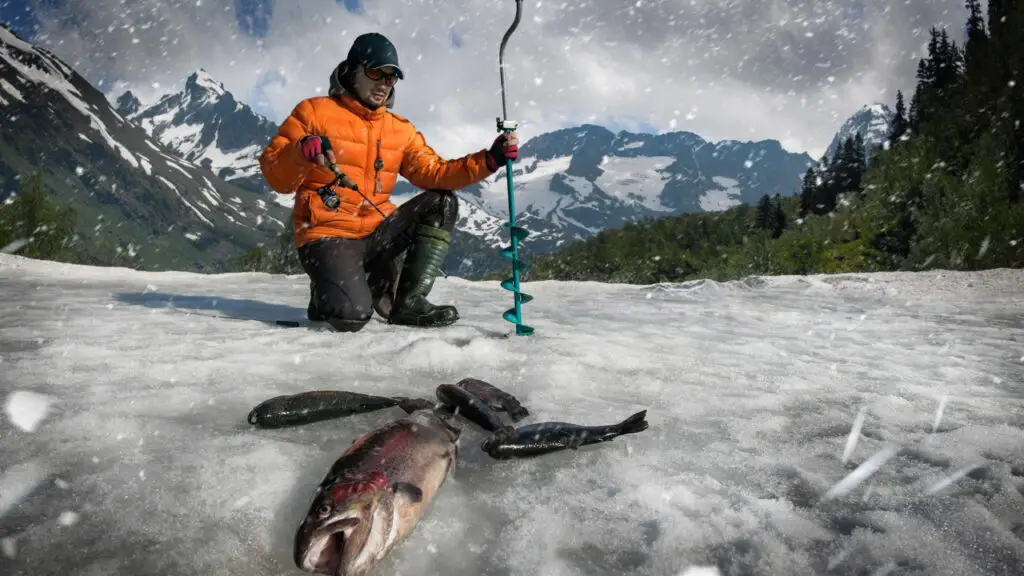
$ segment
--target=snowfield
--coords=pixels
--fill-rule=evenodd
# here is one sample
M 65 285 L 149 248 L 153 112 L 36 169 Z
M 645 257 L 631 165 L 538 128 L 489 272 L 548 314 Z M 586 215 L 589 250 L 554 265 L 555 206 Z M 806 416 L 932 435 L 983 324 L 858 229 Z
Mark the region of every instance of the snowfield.
M 494 461 L 478 449 L 484 433 L 467 425 L 457 468 L 411 537 L 387 558 L 376 574 L 519 575 L 839 574 L 1020 575 L 1024 562 L 1024 271 L 941 272 L 748 279 L 744 282 L 641 286 L 546 282 L 524 284 L 536 299 L 522 308 L 535 336 L 506 338 L 513 328 L 500 317 L 513 298 L 495 283 L 439 279 L 431 300 L 459 305 L 463 322 L 443 330 L 395 329 L 375 321 L 358 335 L 273 326 L 275 319 L 303 319 L 308 293 L 306 278 L 245 274 L 209 276 L 92 268 L 33 261 L 0 254 L 0 406 L 0 574 L 299 575 L 291 560 L 294 533 L 327 469 L 359 434 L 404 414 L 397 408 L 292 429 L 254 430 L 244 419 L 253 405 L 278 394 L 325 388 L 432 398 L 435 386 L 473 375 L 516 394 L 532 414 L 523 423 L 555 420 L 604 425 L 646 408 L 650 429 L 603 444 L 526 460 Z

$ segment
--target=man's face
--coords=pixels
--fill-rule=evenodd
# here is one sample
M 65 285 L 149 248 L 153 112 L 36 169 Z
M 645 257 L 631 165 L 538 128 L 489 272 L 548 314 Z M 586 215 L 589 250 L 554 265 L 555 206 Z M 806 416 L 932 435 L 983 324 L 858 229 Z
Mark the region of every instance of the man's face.
M 355 89 L 361 99 L 370 104 L 375 108 L 383 105 L 387 99 L 393 85 L 397 80 L 395 67 L 388 66 L 367 70 L 361 65 L 354 78 Z

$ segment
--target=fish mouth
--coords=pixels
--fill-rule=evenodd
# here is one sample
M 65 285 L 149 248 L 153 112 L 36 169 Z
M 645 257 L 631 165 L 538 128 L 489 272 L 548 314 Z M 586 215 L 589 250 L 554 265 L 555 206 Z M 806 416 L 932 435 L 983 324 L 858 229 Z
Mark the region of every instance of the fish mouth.
M 301 568 L 308 573 L 323 574 L 334 576 L 343 576 L 345 572 L 343 565 L 344 552 L 348 534 L 359 522 L 358 518 L 347 517 L 334 520 L 316 529 L 310 534 L 307 547 L 301 562 Z

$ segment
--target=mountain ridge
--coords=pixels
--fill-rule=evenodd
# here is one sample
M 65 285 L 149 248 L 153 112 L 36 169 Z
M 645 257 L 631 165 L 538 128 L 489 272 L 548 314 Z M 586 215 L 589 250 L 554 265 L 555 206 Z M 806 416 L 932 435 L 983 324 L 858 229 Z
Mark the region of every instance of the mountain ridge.
M 287 210 L 269 201 L 271 196 L 242 189 L 181 158 L 118 113 L 100 91 L 50 51 L 22 39 L 6 26 L 0 29 L 0 175 L 5 199 L 12 199 L 23 175 L 38 170 L 42 172 L 43 184 L 57 202 L 71 205 L 79 216 L 78 239 L 94 254 L 111 247 L 127 255 L 132 264 L 141 268 L 222 269 L 220 264 L 242 254 L 248 247 L 271 241 L 285 228 Z

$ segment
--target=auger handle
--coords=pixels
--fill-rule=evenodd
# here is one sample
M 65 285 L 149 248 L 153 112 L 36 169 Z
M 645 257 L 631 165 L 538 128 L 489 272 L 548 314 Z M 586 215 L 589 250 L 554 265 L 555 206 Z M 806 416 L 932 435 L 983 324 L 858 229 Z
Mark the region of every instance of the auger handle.
M 516 11 L 514 21 L 504 35 L 500 45 L 499 54 L 499 67 L 502 101 L 502 118 L 498 119 L 498 129 L 499 133 L 503 129 L 502 120 L 507 120 L 508 117 L 507 112 L 504 73 L 504 52 L 509 39 L 520 23 L 522 12 L 522 0 L 516 0 Z

